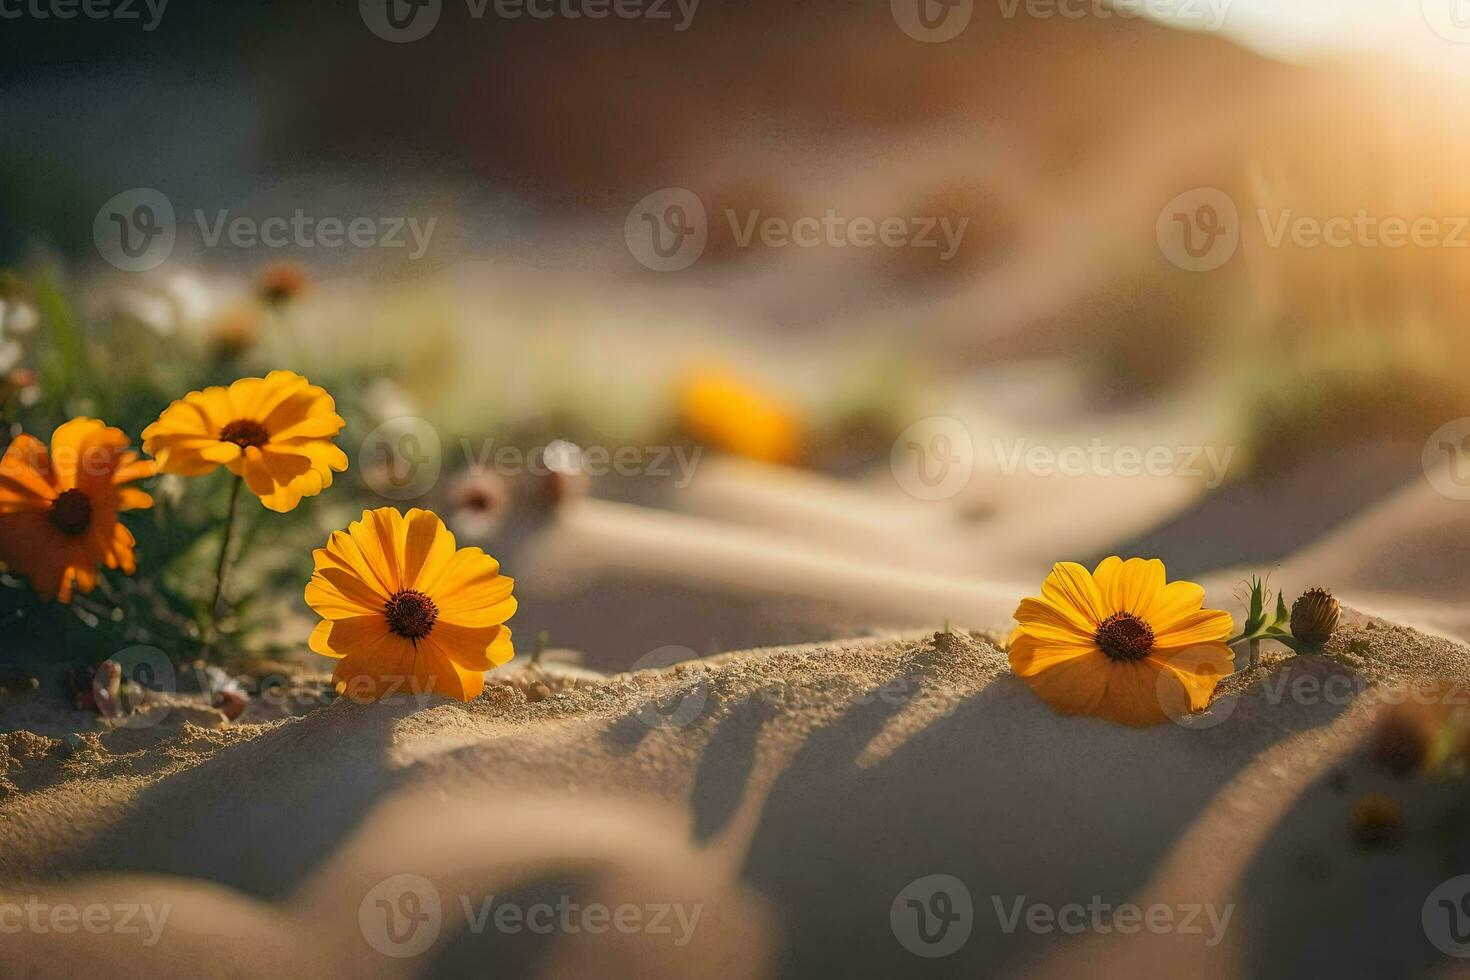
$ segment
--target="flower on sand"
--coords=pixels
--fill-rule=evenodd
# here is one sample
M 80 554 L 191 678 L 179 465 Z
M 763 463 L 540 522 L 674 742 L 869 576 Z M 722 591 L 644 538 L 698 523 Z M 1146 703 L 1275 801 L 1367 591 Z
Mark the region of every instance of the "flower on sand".
M 191 393 L 170 405 L 143 433 L 144 449 L 157 458 L 161 471 L 184 476 L 204 475 L 223 465 L 242 480 L 270 511 L 292 511 L 304 497 L 317 495 L 332 484 L 333 472 L 347 470 L 347 455 L 331 441 L 346 424 L 336 412 L 333 397 L 291 371 L 273 371 L 266 378 L 245 378 L 226 387 L 212 387 Z
M 413 508 L 406 516 L 393 507 L 364 512 L 361 520 L 332 535 L 325 548 L 314 551 L 315 571 L 305 591 L 306 601 L 323 620 L 311 635 L 310 648 L 320 654 L 340 659 L 333 676 L 337 691 L 355 700 L 370 701 L 396 693 L 441 693 L 467 702 L 483 691 L 485 671 L 509 661 L 514 655 L 509 627 L 504 625 L 516 610 L 512 579 L 500 574 L 499 562 L 478 548 L 457 548 L 455 538 L 435 513 Z
M 134 536 L 117 518 L 121 512 L 152 507 L 152 496 L 127 484 L 154 475 L 154 464 L 128 449 L 128 439 L 122 431 L 90 418 L 75 418 L 54 431 L 49 449 L 36 438 L 22 434 L 12 442 L 0 463 L 0 558 L 13 570 L 28 577 L 36 593 L 70 603 L 75 589 L 87 594 L 96 586 L 99 565 L 133 574 L 136 568 Z
M 1072 562 L 1057 563 L 1043 584 L 1040 597 L 1024 599 L 1014 614 L 1019 625 L 1012 635 L 1009 650 L 1010 665 L 1044 701 L 1063 714 L 1093 715 L 1136 727 L 1154 724 L 1206 707 L 1219 679 L 1233 670 L 1233 654 L 1225 643 L 1234 625 L 1227 612 L 1201 608 L 1205 594 L 1200 586 L 1186 581 L 1167 582 L 1162 561 L 1109 557 L 1092 572 Z

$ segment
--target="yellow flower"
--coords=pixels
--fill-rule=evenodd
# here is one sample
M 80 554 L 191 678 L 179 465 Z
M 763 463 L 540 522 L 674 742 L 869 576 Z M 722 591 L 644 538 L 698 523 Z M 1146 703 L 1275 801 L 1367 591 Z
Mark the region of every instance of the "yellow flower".
M 345 471 L 348 457 L 331 441 L 345 425 L 330 394 L 291 371 L 274 371 L 265 378 L 245 378 L 228 386 L 195 391 L 176 401 L 143 434 L 145 451 L 157 458 L 161 471 L 184 476 L 204 475 L 224 464 L 272 511 L 291 512 L 303 497 L 317 495 L 332 484 L 333 471 Z
M 99 564 L 131 574 L 136 570 L 134 535 L 117 519 L 120 512 L 152 507 L 150 495 L 125 484 L 154 475 L 154 464 L 129 451 L 126 434 L 95 419 L 75 418 L 54 431 L 50 449 L 30 435 L 18 435 L 0 461 L 0 558 L 13 570 L 28 577 L 34 590 L 41 596 L 70 603 L 75 589 L 88 593 L 96 586 Z
M 1014 616 L 1019 624 L 1011 638 L 1008 657 L 1013 670 L 1044 700 L 1062 714 L 1093 715 L 1136 727 L 1153 724 L 1206 707 L 1219 678 L 1233 671 L 1233 654 L 1224 642 L 1233 628 L 1229 613 L 1202 608 L 1204 593 L 1200 586 L 1183 580 L 1167 584 L 1163 562 L 1133 558 L 1125 561 L 1115 556 L 1103 560 L 1092 573 L 1078 563 L 1057 563 L 1043 584 L 1041 597 L 1023 599 Z
M 695 439 L 716 449 L 758 460 L 775 463 L 793 463 L 799 459 L 802 449 L 802 433 L 797 412 L 783 401 L 726 372 L 717 370 L 699 372 L 685 383 L 681 392 L 681 416 L 685 430 Z
M 337 691 L 355 700 L 370 701 L 397 693 L 441 693 L 467 702 L 483 691 L 485 671 L 509 661 L 514 655 L 509 627 L 503 625 L 516 611 L 512 579 L 500 574 L 498 562 L 478 548 L 457 549 L 455 538 L 435 513 L 414 508 L 405 516 L 393 507 L 364 512 L 361 520 L 332 535 L 326 548 L 314 551 L 315 571 L 305 591 L 306 601 L 323 620 L 311 635 L 310 648 L 321 655 L 340 658 L 333 677 Z

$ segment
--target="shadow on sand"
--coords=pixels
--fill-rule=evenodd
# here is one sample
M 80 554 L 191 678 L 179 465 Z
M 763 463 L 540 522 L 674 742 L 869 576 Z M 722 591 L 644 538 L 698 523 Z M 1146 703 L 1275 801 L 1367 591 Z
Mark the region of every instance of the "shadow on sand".
M 835 723 L 812 734 L 774 784 L 749 847 L 744 876 L 774 903 L 786 936 L 780 972 L 788 976 L 851 975 L 893 976 L 919 973 L 981 975 L 1014 971 L 1061 936 L 1028 932 L 1024 922 L 1007 932 L 1018 899 L 1024 905 L 1127 901 L 1221 788 L 1270 745 L 1299 731 L 1329 724 L 1343 708 L 1327 704 L 1291 710 L 1286 724 L 1251 725 L 1252 706 L 1267 696 L 1258 682 L 1216 727 L 1190 729 L 1170 724 L 1140 731 L 1093 719 L 1059 719 L 1014 676 L 1003 674 L 870 768 L 859 768 L 857 757 L 903 707 L 876 696 L 862 698 Z M 967 885 L 974 911 L 972 936 L 958 953 L 943 959 L 921 959 L 899 945 L 890 915 L 914 914 L 892 907 L 899 892 L 918 877 L 951 874 Z M 699 833 L 712 837 L 739 805 L 766 709 L 756 699 L 736 706 L 720 726 L 702 760 L 692 801 Z
M 74 860 L 78 871 L 154 872 L 207 878 L 262 898 L 279 898 L 310 876 L 341 842 L 349 839 L 377 802 L 392 791 L 399 779 L 387 762 L 396 722 L 424 706 L 412 697 L 366 706 L 342 700 L 247 742 L 223 750 L 206 766 L 181 772 L 144 791 L 120 821 Z

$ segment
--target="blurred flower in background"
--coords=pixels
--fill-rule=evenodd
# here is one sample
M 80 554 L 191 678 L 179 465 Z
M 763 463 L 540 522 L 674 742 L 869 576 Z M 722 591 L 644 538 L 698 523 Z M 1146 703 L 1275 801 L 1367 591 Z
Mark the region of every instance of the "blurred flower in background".
M 680 415 L 684 431 L 695 440 L 717 450 L 769 463 L 792 464 L 801 458 L 803 451 L 803 432 L 800 414 L 792 404 L 724 369 L 699 369 L 683 381 L 680 396 Z

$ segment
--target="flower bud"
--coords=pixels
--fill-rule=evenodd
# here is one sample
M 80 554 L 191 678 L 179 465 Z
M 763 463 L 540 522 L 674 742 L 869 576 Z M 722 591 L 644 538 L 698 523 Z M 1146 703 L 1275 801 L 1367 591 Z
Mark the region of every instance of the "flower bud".
M 1297 599 L 1292 608 L 1290 619 L 1291 632 L 1296 639 L 1315 646 L 1322 646 L 1328 641 L 1338 624 L 1340 616 L 1340 603 L 1328 590 L 1321 588 L 1311 588 Z

